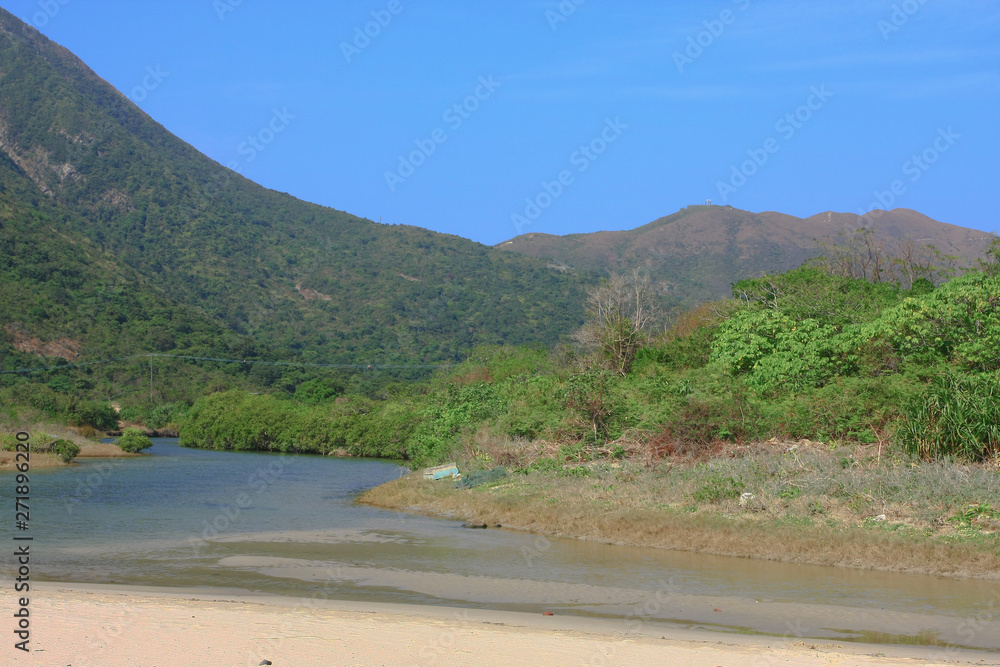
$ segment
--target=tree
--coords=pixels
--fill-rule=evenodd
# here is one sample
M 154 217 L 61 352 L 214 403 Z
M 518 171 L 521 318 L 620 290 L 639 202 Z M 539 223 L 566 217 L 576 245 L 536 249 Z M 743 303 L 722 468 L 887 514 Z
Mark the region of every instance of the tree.
M 876 283 L 892 279 L 893 265 L 890 260 L 888 242 L 883 238 L 876 238 L 875 229 L 862 227 L 849 235 L 844 232 L 838 233 L 839 241 L 835 242 L 829 239 L 819 244 L 827 251 L 827 256 L 821 259 L 821 263 L 827 271 L 836 276 L 864 279 Z
M 625 376 L 630 371 L 637 352 L 645 340 L 645 329 L 655 316 L 653 289 L 648 277 L 634 270 L 631 274 L 613 274 L 599 285 L 588 289 L 587 321 L 575 338 L 586 347 L 595 348 L 615 373 Z
M 994 233 L 992 242 L 988 249 L 984 252 L 985 258 L 979 260 L 979 269 L 984 273 L 991 276 L 1000 276 L 1000 237 Z
M 116 440 L 116 444 L 120 447 L 122 451 L 129 453 L 138 453 L 148 448 L 153 446 L 152 440 L 140 430 L 136 428 L 127 428 L 120 437 Z
M 924 278 L 936 284 L 954 276 L 958 257 L 944 254 L 931 244 L 919 245 L 909 236 L 903 237 L 894 243 L 883 236 L 879 236 L 873 228 L 862 227 L 849 234 L 842 232 L 838 234 L 838 240 L 827 239 L 818 243 L 825 251 L 825 256 L 818 259 L 817 264 L 834 276 L 863 279 L 872 283 L 897 283 L 906 290 L 917 280 Z

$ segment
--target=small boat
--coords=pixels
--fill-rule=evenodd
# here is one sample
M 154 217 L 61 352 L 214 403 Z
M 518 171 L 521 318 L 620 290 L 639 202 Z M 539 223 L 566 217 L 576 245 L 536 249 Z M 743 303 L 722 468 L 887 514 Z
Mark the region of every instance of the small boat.
M 424 479 L 438 480 L 446 477 L 459 478 L 459 472 L 456 463 L 448 463 L 446 464 L 424 469 Z

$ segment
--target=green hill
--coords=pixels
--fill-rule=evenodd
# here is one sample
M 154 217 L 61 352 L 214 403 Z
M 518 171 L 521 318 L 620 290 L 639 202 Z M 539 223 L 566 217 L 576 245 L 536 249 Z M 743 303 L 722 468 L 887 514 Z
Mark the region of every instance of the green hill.
M 581 279 L 549 268 L 543 260 L 512 255 L 461 238 L 406 226 L 387 226 L 267 190 L 212 161 L 164 129 L 72 54 L 0 9 L 0 202 L 4 281 L 0 304 L 4 365 L 20 364 L 14 349 L 22 339 L 73 339 L 79 361 L 129 352 L 224 352 L 312 362 L 354 364 L 424 363 L 459 360 L 477 344 L 553 344 L 582 321 Z

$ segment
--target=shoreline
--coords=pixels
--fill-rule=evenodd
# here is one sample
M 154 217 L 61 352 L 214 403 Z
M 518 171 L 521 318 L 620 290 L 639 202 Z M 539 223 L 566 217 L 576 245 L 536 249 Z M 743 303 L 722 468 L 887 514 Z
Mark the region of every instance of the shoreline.
M 31 452 L 30 469 L 46 469 L 64 467 L 72 467 L 78 459 L 130 458 L 143 457 L 144 453 L 130 453 L 122 451 L 118 446 L 112 443 L 88 442 L 80 445 L 81 450 L 72 463 L 63 463 L 56 454 L 41 452 Z M 16 471 L 15 464 L 16 452 L 10 451 L 0 451 L 0 472 L 9 471 Z
M 968 579 L 1000 580 L 1000 545 L 995 534 L 983 534 L 972 540 L 959 534 L 930 535 L 893 522 L 830 525 L 822 523 L 771 517 L 749 511 L 734 501 L 722 506 L 710 505 L 693 512 L 689 506 L 648 503 L 648 497 L 640 499 L 628 482 L 615 481 L 617 495 L 594 493 L 590 478 L 559 477 L 534 473 L 529 476 L 514 475 L 471 489 L 455 489 L 449 481 L 425 481 L 419 471 L 361 493 L 355 502 L 376 507 L 462 521 L 477 527 L 496 526 L 551 537 L 791 563 Z
M 276 665 L 382 664 L 505 665 L 530 656 L 533 664 L 664 664 L 664 660 L 692 666 L 782 664 L 811 665 L 937 665 L 957 661 L 1000 666 L 1000 654 L 988 651 L 888 645 L 725 633 L 672 627 L 659 623 L 460 608 L 278 597 L 242 591 L 60 583 L 33 583 L 31 655 L 5 647 L 1 650 L 17 664 L 86 664 L 121 665 L 198 664 L 255 665 L 266 658 Z M 4 586 L 4 607 L 9 610 L 16 603 L 10 586 Z

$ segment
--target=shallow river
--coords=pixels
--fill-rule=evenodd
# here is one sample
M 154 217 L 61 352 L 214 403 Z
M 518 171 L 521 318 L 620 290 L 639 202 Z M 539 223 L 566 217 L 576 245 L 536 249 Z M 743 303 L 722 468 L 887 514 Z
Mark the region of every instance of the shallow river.
M 636 623 L 668 623 L 687 627 L 847 640 L 941 644 L 1000 649 L 1000 584 L 805 566 L 543 538 L 508 530 L 464 529 L 460 522 L 376 509 L 352 503 L 357 493 L 403 474 L 405 469 L 385 461 L 189 450 L 179 447 L 173 439 L 160 439 L 145 457 L 129 459 L 84 459 L 71 468 L 32 472 L 33 577 L 54 581 L 229 588 L 292 596 L 443 605 L 623 618 L 623 631 Z M 3 561 L 3 576 L 11 575 L 9 560 Z

